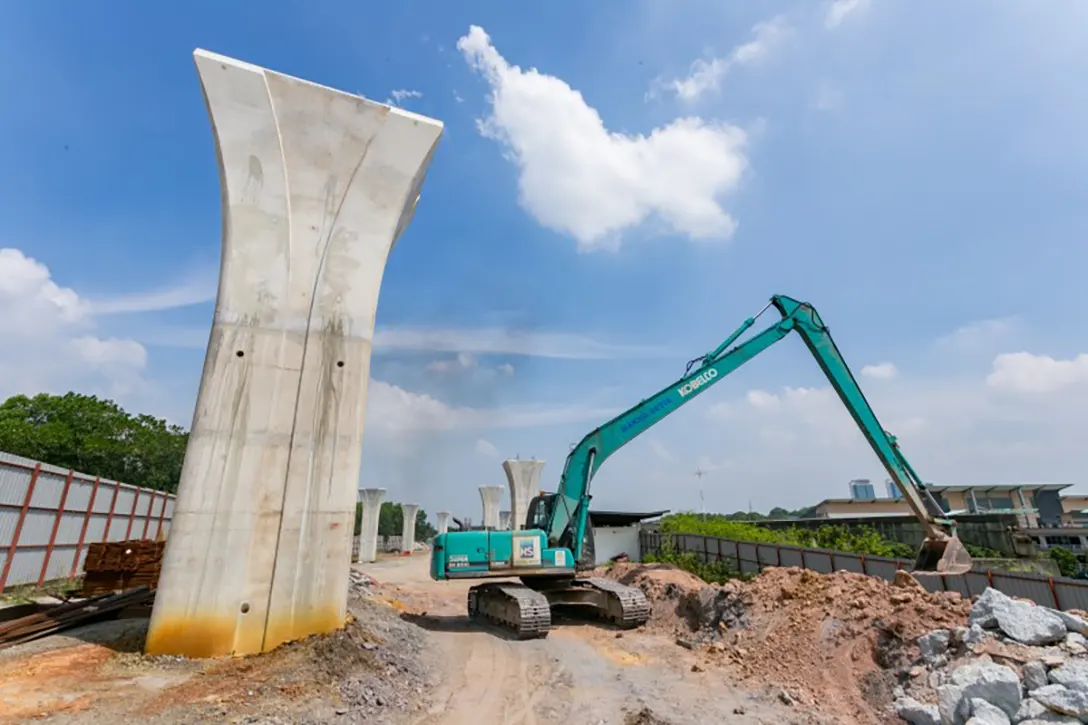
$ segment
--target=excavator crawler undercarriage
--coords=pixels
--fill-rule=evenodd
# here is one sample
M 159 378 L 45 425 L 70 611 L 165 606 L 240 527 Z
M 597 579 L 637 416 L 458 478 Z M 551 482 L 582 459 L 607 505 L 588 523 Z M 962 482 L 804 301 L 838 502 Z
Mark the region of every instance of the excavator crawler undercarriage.
M 552 607 L 558 606 L 605 621 L 624 629 L 632 629 L 642 625 L 650 618 L 650 606 L 642 591 L 605 578 L 594 577 L 570 579 L 532 578 L 523 583 L 507 582 L 484 583 L 470 588 L 468 595 L 468 615 L 474 619 L 483 619 L 504 628 L 521 640 L 546 637 L 552 625 Z

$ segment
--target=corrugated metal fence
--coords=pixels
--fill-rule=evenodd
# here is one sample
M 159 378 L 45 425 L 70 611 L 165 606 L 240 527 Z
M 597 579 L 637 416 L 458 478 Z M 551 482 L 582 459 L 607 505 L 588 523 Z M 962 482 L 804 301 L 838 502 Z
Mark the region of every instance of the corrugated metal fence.
M 0 591 L 19 585 L 34 585 L 75 576 L 81 569 L 89 543 L 135 539 L 152 539 L 168 531 L 176 498 L 171 494 L 106 480 L 32 460 L 0 452 Z
M 891 582 L 897 569 L 909 569 L 914 565 L 911 561 L 830 551 L 823 549 L 748 542 L 691 534 L 671 534 L 643 531 L 640 535 L 641 553 L 660 553 L 668 542 L 677 553 L 692 552 L 705 563 L 719 562 L 743 573 L 757 573 L 767 566 L 799 567 L 822 573 L 849 571 L 882 578 Z M 987 587 L 993 587 L 1008 595 L 1030 599 L 1041 605 L 1064 610 L 1075 609 L 1088 610 L 1088 582 L 1068 578 L 990 569 L 976 569 L 962 576 L 924 576 L 917 578 L 929 591 L 955 591 L 967 597 L 982 593 Z

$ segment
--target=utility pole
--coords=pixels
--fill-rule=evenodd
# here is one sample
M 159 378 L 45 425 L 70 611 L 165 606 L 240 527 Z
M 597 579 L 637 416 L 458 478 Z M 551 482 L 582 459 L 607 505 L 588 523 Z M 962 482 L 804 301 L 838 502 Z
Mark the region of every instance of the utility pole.
M 707 472 L 697 468 L 694 474 L 697 478 L 699 482 L 699 496 L 701 504 L 701 514 L 705 519 L 706 513 L 705 502 L 703 490 L 701 481 L 703 476 L 705 476 Z

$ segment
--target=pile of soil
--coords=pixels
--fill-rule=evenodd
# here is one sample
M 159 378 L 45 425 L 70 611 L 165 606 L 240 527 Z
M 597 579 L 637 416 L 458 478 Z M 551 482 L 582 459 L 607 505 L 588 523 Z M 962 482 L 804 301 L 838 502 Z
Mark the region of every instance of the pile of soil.
M 937 628 L 965 626 L 972 602 L 952 592 L 929 593 L 913 578 L 901 571 L 895 583 L 844 571 L 826 575 L 796 568 L 769 568 L 749 582 L 732 581 L 722 586 L 708 585 L 690 574 L 664 564 L 614 566 L 606 575 L 627 584 L 640 587 L 647 595 L 654 610 L 651 626 L 677 634 L 679 643 L 705 653 L 706 664 L 726 666 L 742 679 L 773 683 L 782 689 L 782 700 L 797 701 L 858 723 L 883 722 L 895 683 L 893 673 L 917 656 L 916 638 Z

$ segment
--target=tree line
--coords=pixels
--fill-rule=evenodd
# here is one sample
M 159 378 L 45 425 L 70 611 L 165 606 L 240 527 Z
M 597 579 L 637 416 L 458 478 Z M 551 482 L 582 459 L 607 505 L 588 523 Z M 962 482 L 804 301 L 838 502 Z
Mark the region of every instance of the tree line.
M 111 400 L 70 392 L 63 395 L 40 394 L 32 397 L 16 394 L 0 404 L 0 451 L 70 469 L 89 475 L 155 490 L 176 494 L 180 479 L 189 433 L 181 427 L 148 415 L 133 415 Z M 378 532 L 383 536 L 402 535 L 403 513 L 398 503 L 382 503 Z M 437 532 L 421 508 L 416 518 L 416 537 L 420 542 L 433 537 Z M 354 528 L 358 534 L 361 517 L 361 505 L 357 505 Z

